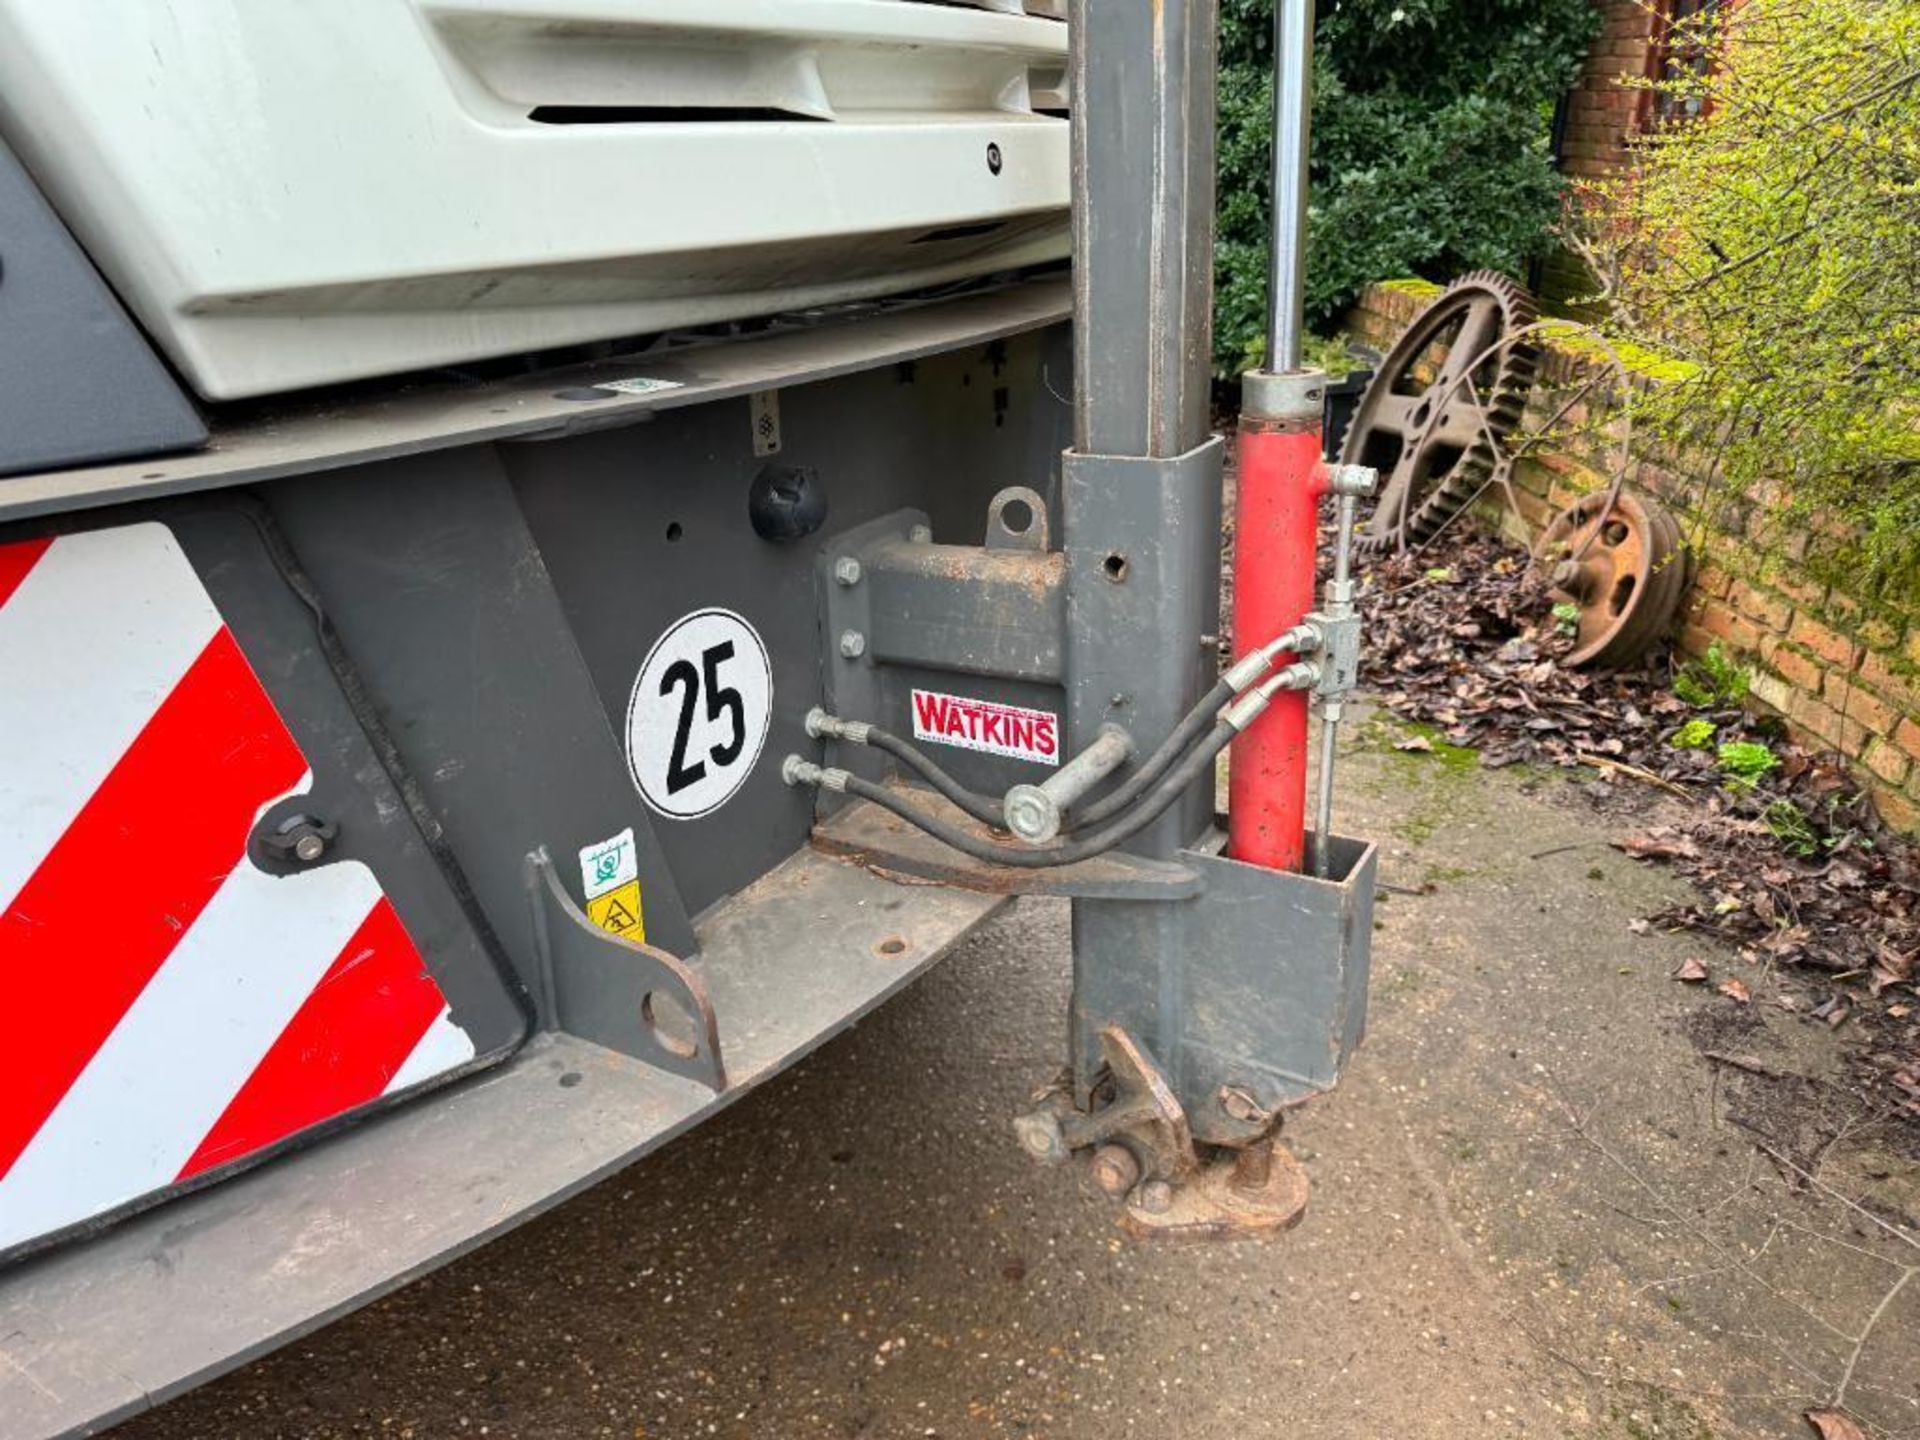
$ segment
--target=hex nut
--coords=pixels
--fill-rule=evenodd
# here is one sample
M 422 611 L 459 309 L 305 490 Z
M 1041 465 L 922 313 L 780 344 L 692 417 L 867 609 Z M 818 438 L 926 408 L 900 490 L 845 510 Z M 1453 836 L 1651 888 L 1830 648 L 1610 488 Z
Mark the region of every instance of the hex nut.
M 857 631 L 847 630 L 842 633 L 839 640 L 839 649 L 842 656 L 849 659 L 857 659 L 865 653 L 866 643 L 864 635 Z
M 1130 1150 L 1120 1144 L 1109 1144 L 1100 1147 L 1092 1156 L 1092 1171 L 1094 1182 L 1103 1193 L 1118 1198 L 1127 1194 L 1140 1179 L 1141 1169 L 1139 1162 Z
M 834 563 L 833 576 L 837 583 L 844 587 L 855 587 L 861 580 L 863 571 L 860 561 L 856 558 L 849 556 L 840 558 Z
M 1160 1215 L 1167 1213 L 1172 1207 L 1174 1195 L 1172 1184 L 1162 1179 L 1153 1179 L 1140 1186 L 1135 1199 L 1141 1209 L 1149 1214 Z
M 915 524 L 909 530 L 909 541 L 916 544 L 927 544 L 932 542 L 933 534 L 930 526 L 923 524 Z

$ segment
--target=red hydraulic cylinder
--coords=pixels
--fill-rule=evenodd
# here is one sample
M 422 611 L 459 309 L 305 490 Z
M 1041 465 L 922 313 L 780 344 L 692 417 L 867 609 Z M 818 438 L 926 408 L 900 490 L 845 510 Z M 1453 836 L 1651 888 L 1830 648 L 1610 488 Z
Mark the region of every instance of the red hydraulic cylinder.
M 1246 408 L 1239 421 L 1234 578 L 1233 631 L 1236 660 L 1274 640 L 1299 624 L 1314 607 L 1319 503 L 1326 490 L 1318 389 L 1300 386 L 1314 397 L 1311 405 L 1275 406 L 1294 412 L 1277 418 Z M 1298 691 L 1283 691 L 1231 746 L 1228 854 L 1234 859 L 1272 869 L 1297 871 L 1303 868 L 1307 809 L 1309 695 Z M 1298 657 L 1281 654 L 1274 663 L 1282 668 Z

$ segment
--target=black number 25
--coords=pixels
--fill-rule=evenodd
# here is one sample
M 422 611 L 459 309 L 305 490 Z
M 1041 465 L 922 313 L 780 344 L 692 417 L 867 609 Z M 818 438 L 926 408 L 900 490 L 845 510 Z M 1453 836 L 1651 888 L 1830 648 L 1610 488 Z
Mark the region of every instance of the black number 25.
M 667 793 L 673 796 L 705 779 L 707 772 L 705 761 L 688 762 L 687 753 L 699 698 L 704 683 L 706 717 L 711 723 L 730 716 L 732 738 L 709 747 L 708 758 L 723 769 L 739 759 L 746 742 L 745 704 L 739 690 L 721 684 L 718 669 L 736 653 L 733 641 L 723 641 L 703 650 L 699 670 L 688 658 L 675 661 L 663 674 L 659 693 L 663 698 L 680 689 L 679 712 L 667 775 Z

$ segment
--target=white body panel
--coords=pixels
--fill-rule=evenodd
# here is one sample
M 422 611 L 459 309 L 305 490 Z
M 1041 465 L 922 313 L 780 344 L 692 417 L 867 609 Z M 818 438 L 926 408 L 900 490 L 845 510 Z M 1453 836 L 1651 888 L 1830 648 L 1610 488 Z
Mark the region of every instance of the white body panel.
M 1065 26 L 1002 0 L 985 9 L 883 0 L 0 0 L 0 130 L 139 319 L 204 396 L 240 397 L 888 293 L 1064 256 L 1069 249 L 1067 123 L 1043 112 L 1064 104 Z

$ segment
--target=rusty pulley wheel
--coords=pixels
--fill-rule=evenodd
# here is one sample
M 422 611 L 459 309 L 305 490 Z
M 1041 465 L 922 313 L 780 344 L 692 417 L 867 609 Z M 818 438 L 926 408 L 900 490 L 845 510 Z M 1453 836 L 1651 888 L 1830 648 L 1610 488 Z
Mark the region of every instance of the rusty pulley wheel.
M 1582 499 L 1554 518 L 1535 546 L 1535 556 L 1553 587 L 1556 600 L 1578 607 L 1576 646 L 1561 662 L 1573 666 L 1618 667 L 1637 663 L 1668 631 L 1686 591 L 1687 567 L 1679 526 L 1660 505 L 1628 494 L 1605 492 Z
M 1415 319 L 1387 354 L 1355 413 L 1342 450 L 1342 463 L 1371 466 L 1382 474 L 1380 498 L 1357 543 L 1362 551 L 1406 550 L 1429 539 L 1496 477 L 1505 461 L 1500 448 L 1519 422 L 1538 369 L 1539 351 L 1525 334 L 1538 318 L 1532 298 L 1517 283 L 1495 272 L 1481 271 L 1458 278 Z

